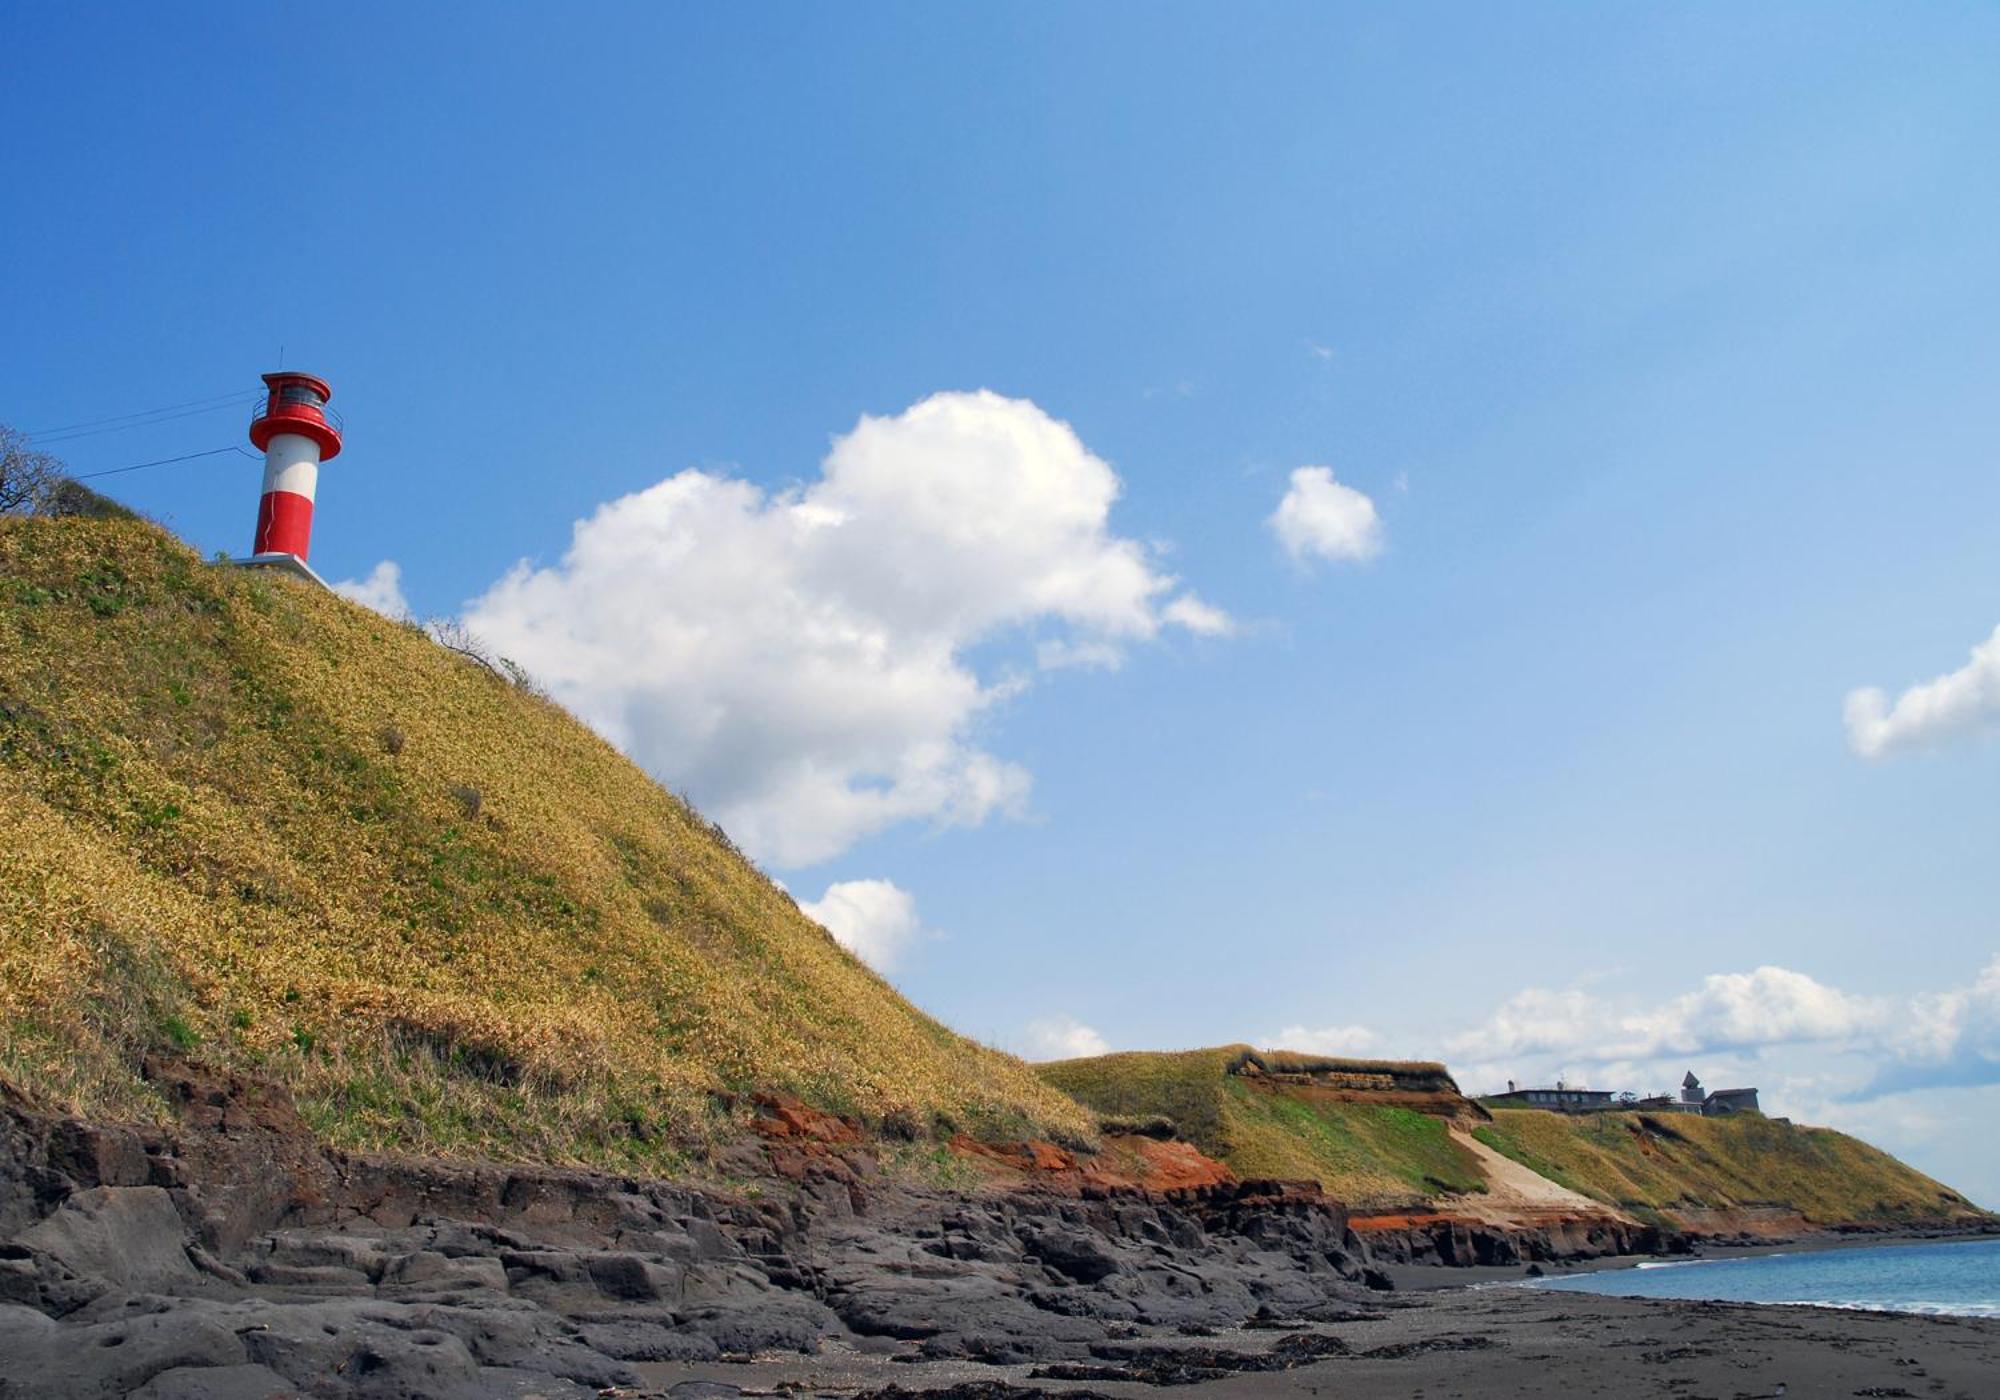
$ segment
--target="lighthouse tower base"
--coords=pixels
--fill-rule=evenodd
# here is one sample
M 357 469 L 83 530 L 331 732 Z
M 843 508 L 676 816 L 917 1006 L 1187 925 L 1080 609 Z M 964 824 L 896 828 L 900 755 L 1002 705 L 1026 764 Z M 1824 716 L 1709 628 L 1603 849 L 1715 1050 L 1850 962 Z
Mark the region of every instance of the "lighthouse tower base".
M 279 570 L 330 591 L 330 587 L 305 561 L 294 554 L 270 552 L 225 561 L 229 566 L 247 568 L 269 568 Z

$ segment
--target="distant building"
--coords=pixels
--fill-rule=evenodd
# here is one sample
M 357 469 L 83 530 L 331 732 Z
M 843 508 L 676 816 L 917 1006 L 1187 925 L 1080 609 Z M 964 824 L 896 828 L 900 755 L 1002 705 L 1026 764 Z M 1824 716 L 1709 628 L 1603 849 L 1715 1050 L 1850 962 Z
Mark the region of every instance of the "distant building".
M 1560 1083 L 1552 1087 L 1518 1089 L 1510 1080 L 1508 1093 L 1483 1097 L 1480 1101 L 1489 1106 L 1534 1108 L 1573 1113 L 1603 1111 L 1618 1107 L 1613 1092 L 1575 1087 Z
M 1716 1117 L 1744 1112 L 1761 1113 L 1756 1087 L 1706 1091 L 1691 1069 L 1684 1078 L 1678 1099 L 1663 1093 L 1643 1098 L 1628 1093 L 1572 1087 L 1560 1081 L 1555 1086 L 1520 1088 L 1510 1079 L 1505 1093 L 1483 1096 L 1478 1101 L 1489 1108 L 1529 1108 L 1568 1113 L 1623 1111 L 1697 1114 Z
M 1757 1088 L 1753 1087 L 1717 1090 L 1708 1094 L 1702 1103 L 1702 1112 L 1707 1116 L 1722 1116 L 1742 1112 L 1760 1113 Z
M 1760 1112 L 1757 1089 L 1753 1087 L 1705 1091 L 1697 1076 L 1690 1070 L 1684 1077 L 1681 1096 L 1684 1111 L 1698 1110 L 1705 1116 L 1723 1116 L 1740 1112 Z

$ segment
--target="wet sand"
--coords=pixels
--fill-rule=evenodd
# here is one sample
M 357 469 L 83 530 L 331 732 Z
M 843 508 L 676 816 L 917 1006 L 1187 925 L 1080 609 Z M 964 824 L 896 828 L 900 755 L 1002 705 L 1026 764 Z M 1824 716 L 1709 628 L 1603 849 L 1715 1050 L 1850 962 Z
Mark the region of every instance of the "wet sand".
M 1993 1400 L 2000 1395 L 2000 1321 L 1824 1309 L 1625 1299 L 1517 1288 L 1463 1287 L 1384 1297 L 1384 1307 L 1365 1320 L 1148 1340 L 1143 1346 L 1185 1349 L 1197 1359 L 1267 1354 L 1287 1337 L 1333 1337 L 1347 1352 L 1284 1370 L 1231 1373 L 1171 1387 L 1176 1396 L 1404 1397 L 1414 1400 L 1503 1397 L 1661 1396 L 1681 1400 L 1747 1400 L 1751 1397 L 1938 1397 L 1942 1400 Z M 1054 1394 L 1086 1392 L 1107 1396 L 1160 1395 L 1163 1387 L 1116 1376 L 1118 1357 L 1064 1370 L 1065 1379 L 1036 1374 L 1047 1367 L 896 1359 L 915 1352 L 905 1344 L 883 1342 L 878 1356 L 847 1350 L 729 1364 L 639 1366 L 653 1394 L 690 1381 L 719 1382 L 747 1393 L 858 1396 L 897 1386 L 909 1395 L 980 1383 Z M 1005 1395 L 1006 1389 L 990 1388 L 960 1395 Z

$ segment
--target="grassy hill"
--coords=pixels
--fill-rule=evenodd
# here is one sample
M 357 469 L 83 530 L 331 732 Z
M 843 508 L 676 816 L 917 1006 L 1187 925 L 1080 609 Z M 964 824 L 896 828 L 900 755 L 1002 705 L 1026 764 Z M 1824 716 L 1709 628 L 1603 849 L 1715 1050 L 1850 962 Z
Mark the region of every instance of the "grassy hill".
M 1655 1223 L 1681 1224 L 1687 1212 L 1776 1206 L 1795 1210 L 1815 1224 L 1910 1224 L 1975 1217 L 1983 1214 L 1959 1194 L 1861 1141 L 1832 1130 L 1799 1126 L 1752 1114 L 1713 1118 L 1685 1115 L 1594 1114 L 1572 1116 L 1537 1110 L 1495 1109 L 1492 1123 L 1473 1131 L 1482 1142 L 1560 1184 Z
M 952 1127 L 992 1136 L 1090 1137 L 1089 1116 L 1019 1063 L 961 1038 L 914 1008 L 807 919 L 712 826 L 560 710 L 399 624 L 274 573 L 209 566 L 173 537 L 140 521 L 0 518 L 0 1075 L 45 1098 L 95 1112 L 159 1112 L 136 1067 L 149 1051 L 176 1051 L 282 1078 L 326 1137 L 345 1145 L 668 1166 L 726 1126 L 728 1094 L 767 1087 L 919 1132 Z
M 1626 1114 L 1566 1115 L 1536 1110 L 1485 1110 L 1462 1098 L 1441 1065 L 1330 1059 L 1232 1046 L 1176 1053 L 1126 1053 L 1042 1065 L 1042 1077 L 1096 1111 L 1106 1123 L 1164 1115 L 1183 1135 L 1242 1175 L 1314 1180 L 1364 1212 L 1419 1207 L 1446 1194 L 1483 1193 L 1489 1185 L 1479 1163 L 1447 1127 L 1452 1120 L 1486 1145 L 1558 1184 L 1651 1222 L 1690 1228 L 1725 1228 L 1696 1218 L 1702 1212 L 1768 1207 L 1796 1211 L 1814 1224 L 1910 1224 L 1981 1217 L 1965 1198 L 1865 1143 L 1831 1130 L 1801 1127 L 1752 1114 L 1722 1119 Z
M 1372 1207 L 1406 1204 L 1446 1192 L 1479 1191 L 1485 1182 L 1473 1156 L 1451 1139 L 1444 1117 L 1429 1109 L 1460 1102 L 1454 1085 L 1441 1093 L 1431 1085 L 1451 1083 L 1442 1066 L 1324 1059 L 1274 1052 L 1263 1056 L 1242 1045 L 1181 1052 L 1132 1052 L 1041 1065 L 1042 1077 L 1100 1114 L 1106 1122 L 1164 1116 L 1187 1138 L 1243 1176 L 1317 1181 L 1350 1204 Z M 1386 1069 L 1402 1070 L 1425 1088 L 1415 1092 L 1348 1092 L 1307 1081 L 1315 1076 L 1338 1083 L 1344 1071 L 1366 1077 Z M 1263 1073 L 1239 1074 L 1248 1059 Z

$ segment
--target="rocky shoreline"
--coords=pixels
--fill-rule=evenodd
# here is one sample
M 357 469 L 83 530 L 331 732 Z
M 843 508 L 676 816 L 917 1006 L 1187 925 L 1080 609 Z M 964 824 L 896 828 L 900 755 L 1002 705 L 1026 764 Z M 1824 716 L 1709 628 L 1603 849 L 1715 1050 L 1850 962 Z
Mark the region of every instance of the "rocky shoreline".
M 148 1071 L 181 1112 L 182 1130 L 95 1124 L 45 1113 L 0 1089 L 0 1398 L 135 1395 L 151 1400 L 278 1396 L 573 1397 L 622 1392 L 729 1393 L 712 1387 L 833 1384 L 842 1391 L 966 1387 L 1118 1393 L 1133 1386 L 1263 1384 L 1325 1366 L 1400 1365 L 1502 1345 L 1438 1299 L 1395 1292 L 1386 1263 L 1502 1264 L 1615 1254 L 1676 1241 L 1610 1231 L 1504 1237 L 1451 1222 L 1363 1240 L 1338 1202 L 1300 1184 L 1204 1179 L 1191 1163 L 1161 1158 L 1190 1183 L 1158 1190 L 1102 1177 L 1054 1149 L 985 1154 L 1017 1178 L 968 1191 L 921 1185 L 882 1170 L 832 1123 L 777 1103 L 743 1165 L 762 1169 L 756 1186 L 733 1192 L 577 1171 L 361 1157 L 318 1147 L 279 1089 L 171 1063 Z M 1595 1307 L 1572 1299 L 1478 1304 L 1480 1308 Z

